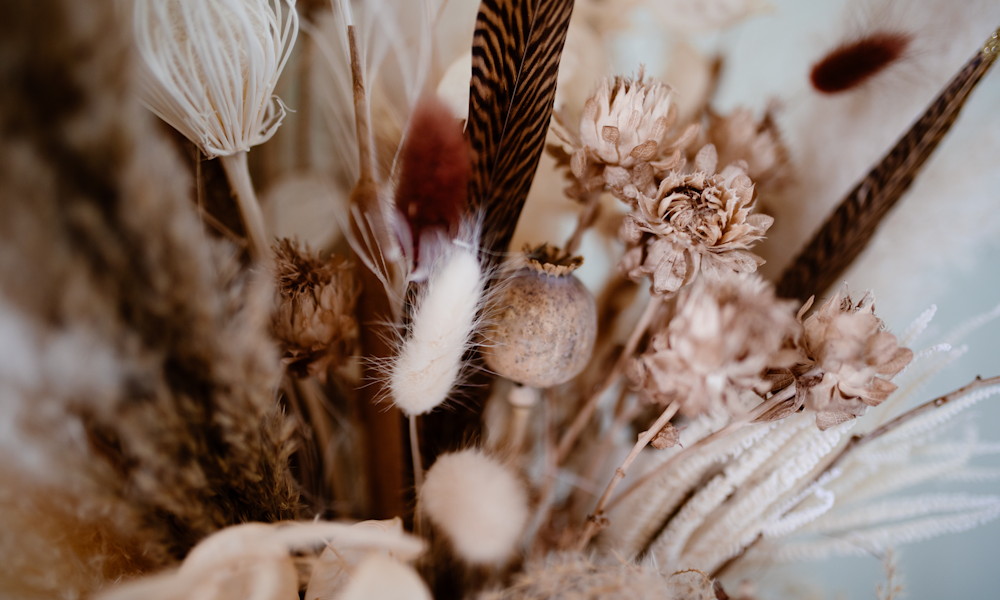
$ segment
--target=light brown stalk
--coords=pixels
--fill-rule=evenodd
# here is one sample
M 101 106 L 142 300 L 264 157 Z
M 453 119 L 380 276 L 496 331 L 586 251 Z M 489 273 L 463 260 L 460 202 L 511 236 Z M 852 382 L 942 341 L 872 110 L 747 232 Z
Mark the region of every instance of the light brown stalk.
M 250 176 L 247 160 L 247 152 L 243 151 L 219 158 L 231 186 L 238 205 L 249 242 L 251 256 L 258 261 L 266 261 L 270 251 L 263 215 Z
M 363 376 L 366 384 L 359 390 L 361 415 L 367 434 L 365 440 L 366 472 L 370 474 L 369 486 L 373 500 L 373 518 L 390 518 L 404 514 L 403 491 L 405 487 L 404 446 L 403 441 L 404 427 L 401 413 L 393 406 L 380 405 L 379 401 L 386 397 L 385 383 L 376 366 L 393 352 L 384 324 L 391 321 L 391 307 L 379 277 L 365 266 L 365 261 L 358 261 L 358 270 L 363 289 L 358 305 L 359 321 L 366 325 L 361 328 L 360 344 L 364 358 Z M 351 219 L 355 239 L 383 240 L 386 234 L 378 200 L 378 191 L 375 176 L 372 138 L 366 91 L 355 29 L 349 25 L 348 35 L 353 83 L 353 94 L 359 155 L 359 179 L 350 196 L 351 206 L 361 218 Z
M 614 491 L 625 477 L 629 468 L 639 456 L 641 452 L 674 416 L 681 405 L 679 401 L 674 401 L 669 404 L 651 426 L 639 436 L 638 440 L 623 462 L 616 470 L 594 509 L 588 517 L 582 534 L 578 543 L 577 549 L 582 551 L 593 537 L 602 527 L 604 511 Z
M 563 464 L 592 417 L 603 394 L 608 389 L 618 380 L 627 362 L 631 358 L 639 343 L 653 321 L 660 307 L 663 303 L 665 296 L 654 295 L 650 299 L 643 314 L 640 318 L 621 353 L 609 373 L 587 399 L 566 431 L 560 441 L 557 452 L 557 464 Z

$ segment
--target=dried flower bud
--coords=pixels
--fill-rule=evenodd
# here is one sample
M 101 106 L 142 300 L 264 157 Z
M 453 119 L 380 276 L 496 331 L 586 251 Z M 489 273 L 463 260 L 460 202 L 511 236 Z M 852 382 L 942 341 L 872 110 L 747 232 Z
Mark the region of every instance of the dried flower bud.
M 771 387 L 764 376 L 768 367 L 791 366 L 797 354 L 784 351 L 783 343 L 800 328 L 794 316 L 793 303 L 777 299 L 771 286 L 758 277 L 730 274 L 717 278 L 704 278 L 682 292 L 678 299 L 677 312 L 665 330 L 655 334 L 646 352 L 634 360 L 629 370 L 629 378 L 648 400 L 664 403 L 679 400 L 681 413 L 692 416 L 709 412 L 721 407 L 736 411 L 744 410 Z
M 485 334 L 489 341 L 484 350 L 486 364 L 497 373 L 524 385 L 545 388 L 566 382 L 583 370 L 590 358 L 596 337 L 596 306 L 592 294 L 572 273 L 581 263 L 583 259 L 560 256 L 557 249 L 545 245 L 526 252 L 526 264 L 507 279 L 495 300 L 492 319 Z
M 278 288 L 278 301 L 272 320 L 272 330 L 282 346 L 285 360 L 290 363 L 290 368 L 299 372 L 323 376 L 329 367 L 340 365 L 353 353 L 358 336 L 358 326 L 355 316 L 355 307 L 360 290 L 352 267 L 348 260 L 335 256 L 324 259 L 286 238 L 275 245 L 275 265 Z
M 528 519 L 528 497 L 523 484 L 509 468 L 478 450 L 470 449 L 440 456 L 427 472 L 425 481 L 419 492 L 419 509 L 428 517 L 432 524 L 445 534 L 458 556 L 471 563 L 479 564 L 502 563 L 512 556 Z
M 807 360 L 806 365 L 799 368 L 814 373 L 818 367 L 821 374 L 799 378 L 798 384 L 802 390 L 805 406 L 817 413 L 817 422 L 822 430 L 864 414 L 865 406 L 878 406 L 897 388 L 889 380 L 903 369 L 914 357 L 910 349 L 899 346 L 895 336 L 884 330 L 884 322 L 874 315 L 874 300 L 868 293 L 855 304 L 847 293 L 837 293 L 802 322 L 804 331 L 801 341 L 801 350 Z
M 754 206 L 753 183 L 739 167 L 728 167 L 715 175 L 717 160 L 714 147 L 708 145 L 700 151 L 695 166 L 697 170 L 690 174 L 671 172 L 662 180 L 653 195 L 639 193 L 630 212 L 624 220 L 619 236 L 629 247 L 619 266 L 636 282 L 650 275 L 653 293 L 671 293 L 692 281 L 699 273 L 754 272 L 764 260 L 748 250 L 762 238 L 774 220 L 769 216 L 751 213 Z

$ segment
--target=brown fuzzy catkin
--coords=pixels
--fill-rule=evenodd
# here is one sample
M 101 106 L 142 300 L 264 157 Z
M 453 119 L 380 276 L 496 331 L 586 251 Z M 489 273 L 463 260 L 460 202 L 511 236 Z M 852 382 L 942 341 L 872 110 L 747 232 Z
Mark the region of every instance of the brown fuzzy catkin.
M 23 326 L 25 342 L 17 356 L 42 376 L 18 382 L 5 381 L 4 407 L 16 439 L 0 439 L 0 524 L 6 532 L 0 545 L 0 597 L 42 597 L 87 595 L 107 582 L 179 559 L 197 540 L 226 525 L 249 520 L 278 520 L 296 516 L 298 493 L 287 466 L 290 427 L 273 398 L 279 374 L 277 356 L 266 331 L 271 291 L 266 283 L 243 275 L 233 260 L 233 249 L 210 244 L 190 200 L 191 184 L 168 145 L 161 140 L 153 117 L 138 105 L 131 76 L 128 16 L 119 14 L 112 4 L 88 5 L 65 0 L 10 4 L 0 22 L 0 133 L 0 292 L 0 317 Z M 105 371 L 82 368 L 97 356 L 107 358 Z

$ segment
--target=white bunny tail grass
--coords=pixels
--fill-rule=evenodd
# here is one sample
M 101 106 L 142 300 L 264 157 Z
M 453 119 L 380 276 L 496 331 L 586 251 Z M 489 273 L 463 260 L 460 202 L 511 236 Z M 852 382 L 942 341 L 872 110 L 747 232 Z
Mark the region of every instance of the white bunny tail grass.
M 440 456 L 428 471 L 426 480 L 419 491 L 418 510 L 446 537 L 457 556 L 468 563 L 483 565 L 502 565 L 514 556 L 528 517 L 528 498 L 524 485 L 511 469 L 478 450 L 470 449 Z
M 436 258 L 422 295 L 415 304 L 409 334 L 402 342 L 397 356 L 390 367 L 389 382 L 393 401 L 406 415 L 413 416 L 429 412 L 444 402 L 460 377 L 470 342 L 479 322 L 478 315 L 482 306 L 487 277 L 476 253 L 475 246 L 457 242 L 447 243 L 441 255 Z
M 338 597 L 342 600 L 431 600 L 432 596 L 428 587 L 413 568 L 390 557 L 380 554 L 371 554 L 358 565 L 346 587 Z
M 298 33 L 298 19 L 293 0 L 205 0 L 197 3 L 175 0 L 139 0 L 135 3 L 134 22 L 137 48 L 141 57 L 140 90 L 144 102 L 151 110 L 197 145 L 208 157 L 223 156 L 245 151 L 268 140 L 277 130 L 286 112 L 284 106 L 273 95 L 280 74 L 290 54 Z

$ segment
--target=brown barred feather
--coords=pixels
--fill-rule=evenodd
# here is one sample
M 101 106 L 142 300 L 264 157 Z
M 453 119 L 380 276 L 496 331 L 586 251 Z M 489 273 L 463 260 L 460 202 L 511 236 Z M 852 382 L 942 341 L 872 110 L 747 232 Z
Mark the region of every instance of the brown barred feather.
M 473 61 L 467 134 L 472 154 L 472 172 L 469 185 L 470 209 L 483 211 L 483 247 L 491 257 L 506 250 L 512 236 L 538 164 L 552 112 L 559 64 L 573 7 L 573 0 L 481 0 L 473 44 Z
M 828 289 L 862 252 L 874 235 L 881 221 L 907 190 L 922 167 L 952 125 L 973 90 L 1000 54 L 1000 29 L 998 29 L 979 52 L 965 65 L 889 152 L 849 193 L 818 231 L 792 264 L 782 275 L 777 288 L 780 296 L 803 299 Z

